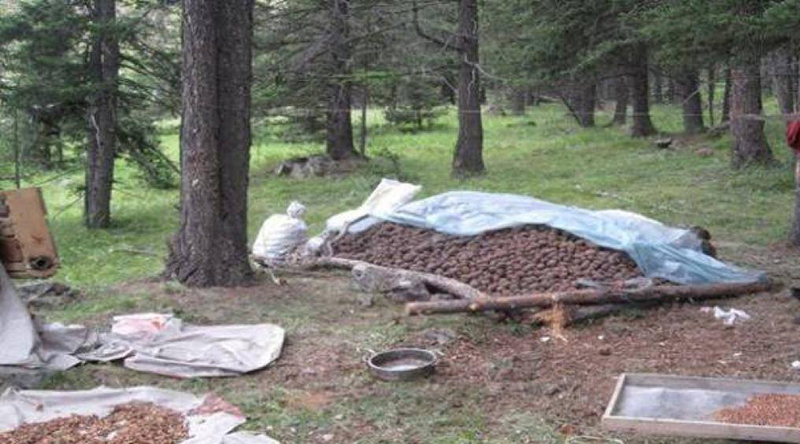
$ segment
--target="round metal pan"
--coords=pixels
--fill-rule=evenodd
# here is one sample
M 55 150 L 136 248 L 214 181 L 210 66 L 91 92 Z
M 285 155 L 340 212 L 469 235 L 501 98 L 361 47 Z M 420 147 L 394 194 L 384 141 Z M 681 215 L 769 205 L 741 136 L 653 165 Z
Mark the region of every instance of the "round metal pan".
M 431 375 L 434 371 L 438 360 L 435 354 L 428 350 L 412 348 L 400 348 L 374 354 L 367 360 L 367 364 L 372 374 L 378 378 L 387 381 L 402 381 L 415 379 L 425 377 Z

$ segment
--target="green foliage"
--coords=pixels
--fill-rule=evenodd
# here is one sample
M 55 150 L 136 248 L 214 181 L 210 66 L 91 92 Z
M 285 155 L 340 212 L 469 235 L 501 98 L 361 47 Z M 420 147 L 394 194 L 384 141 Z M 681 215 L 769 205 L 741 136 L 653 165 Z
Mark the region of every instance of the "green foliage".
M 571 79 L 581 79 L 594 77 L 600 68 L 618 69 L 623 64 L 626 50 L 638 41 L 638 34 L 624 23 L 623 18 L 632 11 L 646 3 L 645 1 L 625 0 L 604 0 L 596 1 L 570 0 L 560 1 L 540 0 L 534 1 L 512 0 L 493 4 L 484 11 L 489 34 L 487 60 L 505 76 L 512 77 L 511 85 L 530 83 L 555 87 Z
M 175 85 L 178 69 L 175 47 L 157 40 L 170 34 L 169 22 L 175 18 L 159 2 L 118 0 L 118 19 L 112 27 L 98 25 L 92 21 L 92 3 L 83 1 L 43 0 L 28 0 L 0 15 L 0 63 L 4 69 L 0 75 L 0 100 L 9 116 L 16 115 L 29 126 L 20 138 L 24 161 L 31 158 L 45 168 L 64 168 L 74 160 L 82 159 L 82 149 L 86 142 L 88 124 L 85 119 L 97 90 L 110 86 L 96 83 L 89 74 L 88 58 L 92 43 L 99 35 L 113 33 L 122 44 L 122 67 L 118 86 L 113 84 L 118 100 L 118 152 L 140 166 L 147 183 L 157 187 L 173 186 L 175 179 L 172 169 L 159 152 L 159 141 L 155 135 L 154 122 L 162 116 L 165 110 L 173 109 Z M 8 131 L 1 138 L 10 144 Z
M 385 120 L 391 124 L 405 129 L 422 130 L 426 124 L 429 128 L 436 119 L 443 114 L 443 109 L 436 107 L 443 104 L 443 99 L 440 94 L 436 83 L 422 77 L 404 77 L 396 80 L 390 92 L 390 103 L 385 110 Z
M 776 47 L 792 39 L 797 26 L 800 9 L 796 0 L 727 0 L 713 1 L 691 0 L 676 0 L 659 4 L 652 9 L 638 12 L 631 21 L 639 26 L 643 34 L 652 40 L 662 62 L 686 64 L 694 66 L 706 66 L 712 62 L 734 62 L 741 57 L 761 56 Z
M 455 66 L 453 53 L 426 42 L 409 29 L 410 9 L 405 2 L 374 0 L 352 3 L 348 22 L 350 29 L 348 41 L 351 53 L 348 66 L 349 73 L 331 72 L 332 55 L 329 46 L 330 3 L 313 0 L 294 0 L 275 5 L 257 5 L 256 19 L 255 72 L 259 73 L 254 84 L 254 114 L 271 117 L 278 115 L 288 117 L 294 124 L 288 127 L 284 137 L 289 141 L 304 142 L 319 140 L 321 128 L 312 122 L 322 120 L 329 105 L 329 85 L 344 81 L 352 86 L 354 108 L 360 107 L 367 94 L 369 104 L 388 108 L 387 119 L 404 127 L 420 127 L 436 118 L 434 107 L 445 100 L 439 94 L 444 77 L 451 77 Z M 436 24 L 450 27 L 451 23 L 441 23 L 440 17 L 455 17 L 453 6 L 447 3 L 425 2 L 421 9 L 424 17 Z
M 168 189 L 176 187 L 178 183 L 178 170 L 174 163 L 161 152 L 160 143 L 157 137 L 155 126 L 144 119 L 125 115 L 118 123 L 118 130 L 119 150 L 128 161 L 137 167 L 141 177 L 147 185 L 160 189 Z

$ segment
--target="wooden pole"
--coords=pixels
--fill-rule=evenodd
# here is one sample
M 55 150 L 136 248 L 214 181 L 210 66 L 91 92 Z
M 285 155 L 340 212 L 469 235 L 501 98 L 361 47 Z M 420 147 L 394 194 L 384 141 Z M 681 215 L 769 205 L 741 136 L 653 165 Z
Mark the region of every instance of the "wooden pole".
M 412 315 L 465 312 L 477 312 L 493 310 L 507 311 L 525 308 L 548 308 L 557 304 L 572 305 L 594 305 L 628 303 L 661 302 L 708 299 L 737 296 L 774 290 L 777 286 L 771 281 L 751 283 L 736 283 L 689 285 L 660 285 L 635 290 L 615 289 L 591 289 L 496 298 L 484 297 L 468 300 L 420 302 L 406 304 L 406 315 Z

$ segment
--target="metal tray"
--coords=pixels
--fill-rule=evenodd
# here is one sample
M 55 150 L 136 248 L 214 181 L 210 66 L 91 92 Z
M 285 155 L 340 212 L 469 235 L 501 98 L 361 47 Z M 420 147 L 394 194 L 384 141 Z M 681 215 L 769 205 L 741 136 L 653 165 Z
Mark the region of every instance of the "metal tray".
M 602 419 L 602 425 L 609 430 L 646 434 L 707 438 L 800 443 L 800 428 L 731 424 L 718 422 L 713 419 L 714 412 L 722 408 L 742 405 L 752 396 L 758 394 L 800 394 L 800 385 L 786 383 L 712 378 L 686 377 L 650 374 L 622 374 L 618 379 L 616 388 Z

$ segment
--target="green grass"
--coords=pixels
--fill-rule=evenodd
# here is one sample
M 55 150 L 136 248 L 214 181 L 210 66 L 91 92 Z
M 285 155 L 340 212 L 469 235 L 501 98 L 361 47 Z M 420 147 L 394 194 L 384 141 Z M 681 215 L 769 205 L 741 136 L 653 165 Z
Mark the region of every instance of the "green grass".
M 250 197 L 250 235 L 254 236 L 263 220 L 270 214 L 284 211 L 290 201 L 299 200 L 309 208 L 306 218 L 312 233 L 320 230 L 326 217 L 358 205 L 384 175 L 423 184 L 423 196 L 456 189 L 519 193 L 557 202 L 596 209 L 619 208 L 638 212 L 673 225 L 705 225 L 720 241 L 764 246 L 784 240 L 793 204 L 793 180 L 779 120 L 768 122 L 768 135 L 774 151 L 784 164 L 779 168 L 733 171 L 729 166 L 730 137 L 693 139 L 691 145 L 674 150 L 655 150 L 651 140 L 632 140 L 624 129 L 601 127 L 611 119 L 607 113 L 598 114 L 598 129 L 580 129 L 558 104 L 535 107 L 524 117 L 485 116 L 485 158 L 487 175 L 462 181 L 450 177 L 450 158 L 456 135 L 456 120 L 452 112 L 430 131 L 408 134 L 384 126 L 379 111 L 370 111 L 371 131 L 368 152 L 377 162 L 348 177 L 301 180 L 274 177 L 270 171 L 279 161 L 292 156 L 322 152 L 321 143 L 285 143 L 275 135 L 281 127 L 256 125 L 259 143 L 253 147 Z M 159 273 L 168 238 L 177 225 L 178 190 L 149 190 L 125 162 L 118 161 L 113 208 L 114 225 L 110 230 L 89 231 L 82 227 L 80 203 L 73 192 L 84 177 L 79 172 L 45 183 L 44 190 L 63 264 L 60 279 L 76 285 L 95 287 Z M 655 106 L 652 119 L 661 132 L 679 132 L 681 123 L 680 110 L 671 106 Z M 169 154 L 176 159 L 178 140 L 175 122 L 168 122 L 163 142 Z M 381 156 L 397 156 L 401 166 L 399 173 Z M 713 157 L 700 157 L 693 152 L 702 146 L 713 150 Z M 134 253 L 130 250 L 151 252 L 157 256 Z

